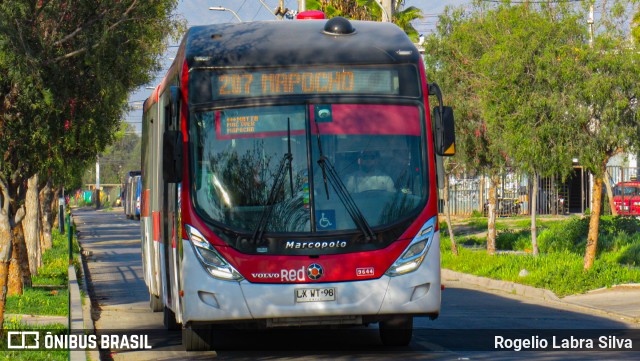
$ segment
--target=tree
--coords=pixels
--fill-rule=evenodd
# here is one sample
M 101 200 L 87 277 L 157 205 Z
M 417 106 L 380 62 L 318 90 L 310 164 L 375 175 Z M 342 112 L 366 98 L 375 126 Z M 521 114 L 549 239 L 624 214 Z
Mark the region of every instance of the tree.
M 490 121 L 485 115 L 482 99 L 479 95 L 479 90 L 486 85 L 479 61 L 482 57 L 493 45 L 493 35 L 489 33 L 485 27 L 481 10 L 471 14 L 460 8 L 456 9 L 448 7 L 440 18 L 436 32 L 427 38 L 425 44 L 425 58 L 428 78 L 442 86 L 446 104 L 455 104 L 456 126 L 456 152 L 455 161 L 460 164 L 469 172 L 477 174 L 488 173 L 491 182 L 489 192 L 487 250 L 489 254 L 495 254 L 497 231 L 495 226 L 497 201 L 496 190 L 500 172 L 508 167 L 508 156 L 499 148 L 498 141 L 501 137 L 498 127 L 489 128 Z
M 560 4 L 554 7 L 546 3 L 536 10 L 533 4 L 514 6 L 502 4 L 493 9 L 485 4 L 476 4 L 471 11 L 449 10 L 441 17 L 438 31 L 427 44 L 427 63 L 434 64 L 431 69 L 449 94 L 454 94 L 458 117 L 458 149 L 462 162 L 468 166 L 488 165 L 494 173 L 510 165 L 529 172 L 535 179 L 538 174 L 564 174 L 569 168 L 569 157 L 579 156 L 580 163 L 596 176 L 592 194 L 592 205 L 589 235 L 585 255 L 585 269 L 592 265 L 596 250 L 603 176 L 607 162 L 613 155 L 638 148 L 640 129 L 637 108 L 639 84 L 637 65 L 640 61 L 637 46 L 626 41 L 623 1 L 614 1 L 610 8 L 607 2 L 602 5 L 600 22 L 605 30 L 597 31 L 594 48 L 590 50 L 587 39 L 587 29 L 576 9 Z M 488 251 L 492 252 L 492 229 L 495 192 L 492 186 L 490 193 Z M 532 231 L 535 238 L 535 216 Z
M 310 0 L 307 3 L 307 9 L 320 10 L 324 12 L 328 18 L 339 16 L 357 20 L 381 21 L 382 17 L 382 11 L 378 1 L 376 0 Z M 418 40 L 419 35 L 417 31 L 410 22 L 423 17 L 420 9 L 412 6 L 404 9 L 404 0 L 399 0 L 394 2 L 392 20 L 399 27 L 404 30 L 407 34 L 414 42 Z
M 494 43 L 479 60 L 485 84 L 480 91 L 484 111 L 490 121 L 489 128 L 499 128 L 494 132 L 502 135 L 498 142 L 502 150 L 509 156 L 512 166 L 529 175 L 532 180 L 531 199 L 531 230 L 533 255 L 538 255 L 536 221 L 536 203 L 539 176 L 566 178 L 572 170 L 572 158 L 579 149 L 574 134 L 579 131 L 573 117 L 566 114 L 575 114 L 576 104 L 572 82 L 575 72 L 575 48 L 583 46 L 586 34 L 578 16 L 573 10 L 560 6 L 556 8 L 546 7 L 536 8 L 532 3 L 527 6 L 504 6 L 491 11 L 485 15 L 487 32 L 493 34 Z
M 25 213 L 24 202 L 26 181 L 36 174 L 62 173 L 94 157 L 113 139 L 113 134 L 125 108 L 128 92 L 149 81 L 154 71 L 160 67 L 159 58 L 166 46 L 164 38 L 179 28 L 179 21 L 171 15 L 177 0 L 164 0 L 148 2 L 112 0 L 95 3 L 77 0 L 63 1 L 38 1 L 16 0 L 0 3 L 0 148 L 2 155 L 0 162 L 0 306 L 0 323 L 3 319 L 9 263 L 13 253 L 14 233 L 21 234 L 21 223 Z
M 140 169 L 141 149 L 141 139 L 134 131 L 134 127 L 130 124 L 123 122 L 120 130 L 116 133 L 114 142 L 106 148 L 100 155 L 98 161 L 100 164 L 100 176 L 101 184 L 121 184 L 124 180 L 124 176 L 128 171 Z M 92 167 L 86 171 L 83 180 L 82 184 L 95 183 L 95 174 Z
M 589 229 L 584 261 L 584 269 L 592 268 L 597 249 L 599 222 L 602 202 L 603 179 L 609 159 L 615 155 L 625 151 L 633 151 L 639 149 L 640 137 L 640 115 L 638 111 L 638 94 L 640 94 L 640 75 L 637 69 L 640 62 L 640 54 L 636 45 L 629 42 L 625 33 L 613 25 L 619 22 L 602 20 L 604 24 L 609 24 L 606 30 L 598 33 L 595 39 L 593 48 L 584 48 L 578 56 L 582 78 L 580 92 L 580 126 L 582 131 L 579 136 L 582 143 L 579 160 L 595 177 L 591 195 L 592 203 Z M 615 12 L 603 10 L 603 16 L 615 17 Z
M 640 43 L 640 11 L 637 11 L 632 20 L 632 36 L 634 37 L 636 44 Z

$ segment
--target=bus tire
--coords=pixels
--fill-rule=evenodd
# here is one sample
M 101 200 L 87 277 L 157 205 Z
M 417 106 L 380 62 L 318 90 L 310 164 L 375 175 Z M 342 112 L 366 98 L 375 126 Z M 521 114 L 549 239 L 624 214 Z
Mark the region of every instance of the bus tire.
M 209 326 L 190 327 L 186 327 L 182 328 L 182 344 L 186 351 L 208 351 L 212 349 L 213 335 L 212 328 L 209 324 Z
M 149 305 L 150 309 L 154 312 L 157 312 L 162 311 L 164 306 L 160 297 L 154 295 L 150 293 L 150 298 Z
M 413 328 L 413 316 L 396 316 L 394 317 L 380 322 L 379 327 L 379 332 L 382 343 L 386 346 L 408 346 L 412 338 Z

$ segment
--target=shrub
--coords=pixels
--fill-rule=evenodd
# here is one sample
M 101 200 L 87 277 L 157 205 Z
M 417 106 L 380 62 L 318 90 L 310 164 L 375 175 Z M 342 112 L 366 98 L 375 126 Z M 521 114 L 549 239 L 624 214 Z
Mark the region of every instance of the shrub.
M 606 234 L 600 233 L 598 240 L 598 253 L 613 252 L 617 252 L 636 241 L 640 241 L 640 233 L 635 233 L 632 235 L 623 231 L 619 231 L 618 233 L 614 234 Z
M 531 249 L 531 235 L 530 230 L 506 230 L 499 233 L 496 239 L 496 247 L 501 250 L 524 250 Z
M 640 220 L 632 217 L 616 216 L 603 216 L 600 218 L 599 233 L 611 235 L 612 234 L 617 234 L 621 232 L 624 232 L 628 234 L 632 234 L 640 231 Z
M 586 241 L 589 219 L 587 218 L 578 218 L 574 217 L 565 222 L 552 224 L 546 229 L 542 230 L 538 237 L 538 244 L 540 251 L 546 253 L 568 251 L 576 251 L 580 250 L 580 245 Z
M 640 241 L 635 243 L 627 246 L 623 248 L 616 258 L 616 262 L 620 264 L 633 266 L 640 267 Z

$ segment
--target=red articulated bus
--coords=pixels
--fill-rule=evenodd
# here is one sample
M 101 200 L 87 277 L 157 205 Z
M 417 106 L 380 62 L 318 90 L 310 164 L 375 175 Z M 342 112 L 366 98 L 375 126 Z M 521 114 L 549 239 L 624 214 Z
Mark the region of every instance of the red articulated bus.
M 439 87 L 426 81 L 423 59 L 406 34 L 394 24 L 346 20 L 339 17 L 327 20 L 308 20 L 249 22 L 190 27 L 165 78 L 144 104 L 142 158 L 143 198 L 141 214 L 143 265 L 153 311 L 163 311 L 167 328 L 182 328 L 182 343 L 187 350 L 209 349 L 214 336 L 214 324 L 249 324 L 259 327 L 378 324 L 382 342 L 387 345 L 407 345 L 412 337 L 413 316 L 438 317 L 441 298 L 437 179 L 442 157 L 455 153 L 452 109 L 443 105 Z M 429 95 L 436 95 L 438 104 L 430 112 Z
M 613 202 L 617 212 L 619 215 L 640 216 L 640 182 L 634 181 L 627 182 L 620 182 L 615 185 L 613 189 Z

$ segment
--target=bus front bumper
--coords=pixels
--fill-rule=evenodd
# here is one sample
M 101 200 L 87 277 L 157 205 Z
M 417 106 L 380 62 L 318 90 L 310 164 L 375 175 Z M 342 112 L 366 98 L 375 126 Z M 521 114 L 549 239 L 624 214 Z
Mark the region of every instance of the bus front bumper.
M 430 250 L 419 268 L 410 273 L 394 277 L 384 276 L 378 279 L 348 282 L 283 284 L 225 281 L 214 278 L 202 267 L 188 241 L 183 240 L 184 257 L 182 263 L 182 275 L 190 275 L 182 278 L 183 289 L 181 307 L 183 324 L 200 323 L 229 323 L 253 321 L 263 322 L 268 326 L 340 324 L 358 324 L 372 322 L 393 315 L 427 315 L 435 318 L 439 313 L 441 300 L 440 273 L 439 235 L 436 233 Z M 300 293 L 303 289 L 332 289 L 334 296 L 332 300 L 305 302 L 296 301 L 296 292 Z

